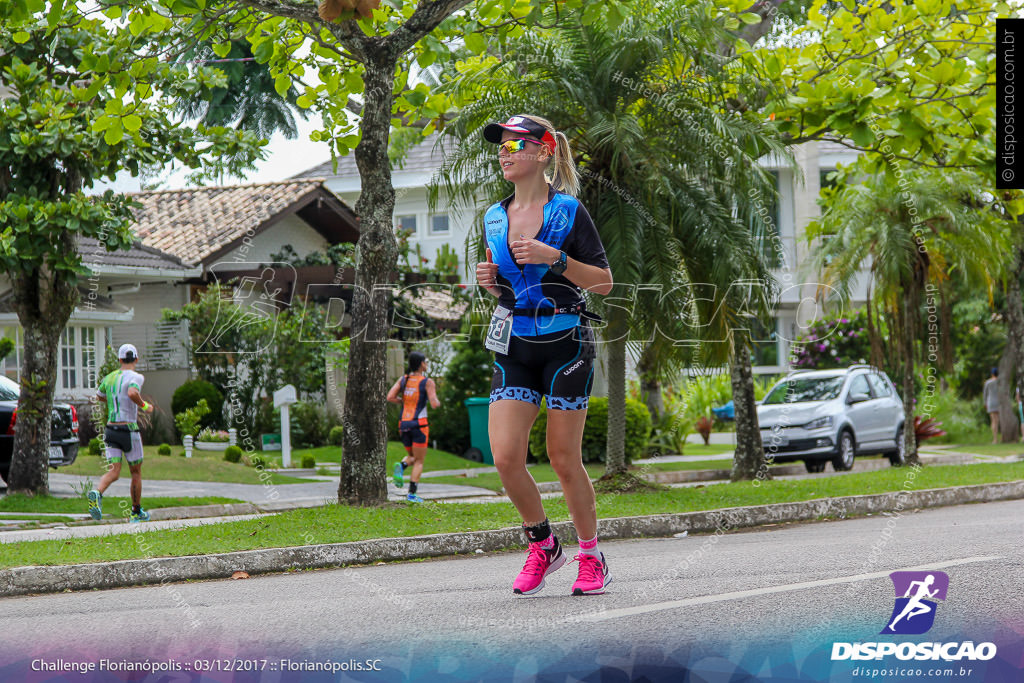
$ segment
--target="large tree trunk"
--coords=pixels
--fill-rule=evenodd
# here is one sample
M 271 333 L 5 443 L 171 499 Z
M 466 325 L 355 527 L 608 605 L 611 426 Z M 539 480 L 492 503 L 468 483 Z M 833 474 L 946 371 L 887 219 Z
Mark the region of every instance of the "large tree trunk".
M 390 295 L 397 259 L 397 247 L 392 224 L 395 198 L 387 152 L 393 96 L 395 61 L 389 54 L 365 64 L 365 104 L 362 112 L 361 141 L 354 152 L 361 179 L 361 192 L 355 209 L 360 221 L 360 235 L 357 245 L 356 286 L 352 310 L 352 337 L 345 401 L 343 451 L 339 489 L 339 503 L 368 506 L 384 504 L 387 494 L 385 475 L 387 442 L 386 425 L 386 357 Z
M 32 495 L 48 495 L 48 469 L 52 411 L 58 361 L 57 354 L 60 337 L 78 299 L 77 289 L 66 283 L 53 281 L 44 270 L 31 275 L 20 275 L 12 278 L 13 298 L 16 304 L 19 321 L 23 329 L 23 357 L 20 372 L 20 394 L 17 413 L 10 474 L 8 483 L 10 493 L 20 493 Z M 74 240 L 67 240 L 66 247 L 69 252 L 77 247 Z
M 918 455 L 916 435 L 914 425 L 916 391 L 914 374 L 915 370 L 915 345 L 916 337 L 915 312 L 918 304 L 917 297 L 906 290 L 903 297 L 903 311 L 901 331 L 901 352 L 903 364 L 902 383 L 902 397 L 905 417 L 903 434 L 907 465 L 921 465 Z
M 1024 302 L 1022 296 L 1020 281 L 1021 273 L 1024 273 L 1024 244 L 1018 244 L 1015 250 L 1015 263 L 1008 277 L 1005 317 L 1007 328 L 1007 342 L 1003 356 L 999 363 L 1000 373 L 999 383 L 1001 440 L 1005 443 L 1020 441 L 1020 425 L 1016 407 L 1015 388 L 1024 396 Z
M 730 367 L 730 372 L 736 423 L 736 446 L 731 477 L 732 481 L 770 478 L 762 443 L 756 410 L 750 349 L 745 338 L 739 335 L 735 338 Z
M 626 388 L 626 333 L 627 327 L 624 310 L 615 307 L 608 314 L 608 338 L 613 341 L 606 343 L 608 368 L 608 428 L 606 446 L 606 476 L 626 473 L 628 465 L 625 455 L 625 410 Z
M 654 363 L 651 357 L 656 351 L 654 344 L 649 342 L 645 347 L 639 359 L 637 369 L 640 379 L 641 396 L 651 416 L 652 424 L 657 425 L 664 411 L 664 402 L 661 391 L 661 382 L 654 367 Z

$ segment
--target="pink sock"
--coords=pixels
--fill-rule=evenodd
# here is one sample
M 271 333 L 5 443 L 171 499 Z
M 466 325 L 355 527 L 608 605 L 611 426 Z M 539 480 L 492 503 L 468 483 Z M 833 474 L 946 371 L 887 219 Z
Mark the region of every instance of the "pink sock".
M 599 558 L 600 558 L 600 554 L 598 550 L 598 546 L 597 535 L 592 539 L 588 540 L 580 539 L 579 542 L 580 554 L 584 554 Z
M 545 549 L 548 550 L 553 548 L 555 543 L 555 537 L 552 533 L 548 538 L 540 542 L 540 546 Z

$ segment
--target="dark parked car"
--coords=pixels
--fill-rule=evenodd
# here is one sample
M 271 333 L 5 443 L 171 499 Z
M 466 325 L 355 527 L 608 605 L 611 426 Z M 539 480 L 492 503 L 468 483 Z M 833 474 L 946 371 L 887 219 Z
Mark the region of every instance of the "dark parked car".
M 78 434 L 79 426 L 75 407 L 68 404 L 55 403 L 52 408 L 51 437 L 49 452 L 49 466 L 54 467 L 70 465 L 74 462 L 78 454 L 79 442 Z M 17 413 L 20 388 L 18 384 L 4 376 L 0 376 L 0 476 L 7 482 L 11 464 L 15 429 L 17 424 Z

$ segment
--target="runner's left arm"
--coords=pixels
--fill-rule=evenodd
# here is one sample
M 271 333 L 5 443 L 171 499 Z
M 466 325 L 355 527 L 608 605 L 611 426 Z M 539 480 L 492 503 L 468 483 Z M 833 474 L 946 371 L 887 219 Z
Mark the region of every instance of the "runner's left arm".
M 427 394 L 430 407 L 436 409 L 441 405 L 436 393 L 436 386 L 433 379 L 428 379 L 426 386 Z

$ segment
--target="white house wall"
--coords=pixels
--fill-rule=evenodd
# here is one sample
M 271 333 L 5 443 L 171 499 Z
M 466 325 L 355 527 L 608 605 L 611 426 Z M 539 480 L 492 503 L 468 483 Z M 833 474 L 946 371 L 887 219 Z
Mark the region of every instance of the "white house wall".
M 239 262 L 262 264 L 273 262 L 272 255 L 281 251 L 283 245 L 290 244 L 300 258 L 315 252 L 324 253 L 329 245 L 328 241 L 318 232 L 298 216 L 293 214 L 281 220 L 273 226 L 251 238 L 249 243 L 243 243 L 225 255 L 211 267 L 215 269 L 226 268 L 230 269 L 230 265 Z
M 435 211 L 429 210 L 425 185 L 431 178 L 429 174 L 416 173 L 405 176 L 396 171 L 395 175 L 396 201 L 394 213 L 395 219 L 408 215 L 416 215 L 416 233 L 409 239 L 412 250 L 419 243 L 421 255 L 427 259 L 426 267 L 433 267 L 441 247 L 447 244 L 459 257 L 461 279 L 467 283 L 470 279 L 471 273 L 475 272 L 475 261 L 466 258 L 466 244 L 473 228 L 475 214 L 473 210 L 462 209 L 458 211 L 448 205 L 443 193 Z M 358 181 L 354 183 L 351 178 L 329 178 L 326 182 L 327 187 L 349 206 L 355 206 L 359 196 Z M 430 217 L 436 214 L 447 214 L 449 218 L 449 233 L 445 235 L 431 235 L 429 231 Z M 414 256 L 410 256 L 410 264 L 414 266 Z M 422 183 L 418 187 L 410 184 L 416 182 Z M 474 267 L 469 267 L 470 260 Z

